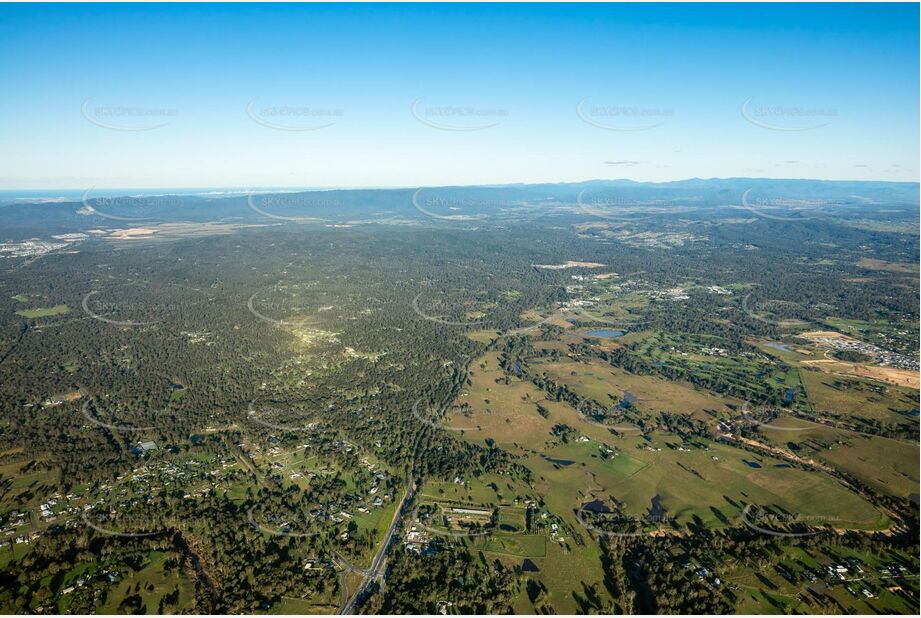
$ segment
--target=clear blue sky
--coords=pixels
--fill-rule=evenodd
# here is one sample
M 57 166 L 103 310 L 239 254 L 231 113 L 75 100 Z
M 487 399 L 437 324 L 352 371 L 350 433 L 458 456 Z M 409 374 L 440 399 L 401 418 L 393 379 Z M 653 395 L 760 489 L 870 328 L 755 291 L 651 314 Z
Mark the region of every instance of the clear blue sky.
M 684 5 L 106 5 L 0 5 L 0 119 L 0 189 L 110 187 L 402 186 L 624 178 L 643 180 L 741 176 L 898 180 L 919 179 L 919 6 L 910 4 Z M 325 127 L 307 131 L 277 130 L 285 128 Z

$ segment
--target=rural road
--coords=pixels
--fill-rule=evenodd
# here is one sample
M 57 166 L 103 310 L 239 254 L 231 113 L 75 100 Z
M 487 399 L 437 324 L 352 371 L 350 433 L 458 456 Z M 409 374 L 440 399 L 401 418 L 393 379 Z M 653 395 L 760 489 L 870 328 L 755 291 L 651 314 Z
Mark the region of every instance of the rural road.
M 408 487 L 394 515 L 381 546 L 374 558 L 370 568 L 366 570 L 353 567 L 343 562 L 346 567 L 341 577 L 343 589 L 343 601 L 337 614 L 354 614 L 355 604 L 364 594 L 370 585 L 380 577 L 382 567 L 396 531 L 408 504 L 410 503 L 416 491 L 415 474 L 416 457 L 415 452 L 408 479 Z M 357 572 L 365 575 L 365 580 L 349 601 L 345 588 L 345 577 L 348 572 Z M 420 442 L 417 440 L 416 450 Z

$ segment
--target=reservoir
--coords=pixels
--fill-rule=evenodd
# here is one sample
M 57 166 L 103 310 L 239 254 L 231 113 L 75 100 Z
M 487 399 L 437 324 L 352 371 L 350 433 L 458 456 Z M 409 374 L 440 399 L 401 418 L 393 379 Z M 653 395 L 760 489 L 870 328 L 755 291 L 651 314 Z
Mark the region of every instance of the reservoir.
M 587 332 L 587 336 L 591 337 L 604 338 L 617 338 L 621 337 L 625 335 L 625 331 L 621 330 L 611 329 L 598 329 Z

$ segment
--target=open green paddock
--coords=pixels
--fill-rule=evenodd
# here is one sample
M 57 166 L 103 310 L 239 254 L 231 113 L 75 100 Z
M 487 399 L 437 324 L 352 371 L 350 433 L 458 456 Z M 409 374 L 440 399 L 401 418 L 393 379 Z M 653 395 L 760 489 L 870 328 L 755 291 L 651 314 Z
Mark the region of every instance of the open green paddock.
M 480 541 L 482 550 L 491 553 L 525 557 L 542 557 L 546 556 L 547 539 L 546 535 L 516 535 L 495 533 Z

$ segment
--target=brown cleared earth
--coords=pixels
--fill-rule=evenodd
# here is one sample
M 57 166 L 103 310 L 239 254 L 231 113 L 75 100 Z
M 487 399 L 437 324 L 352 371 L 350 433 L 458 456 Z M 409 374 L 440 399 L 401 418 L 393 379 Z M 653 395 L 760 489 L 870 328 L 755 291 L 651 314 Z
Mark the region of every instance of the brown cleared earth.
M 916 389 L 921 385 L 921 377 L 918 372 L 910 370 L 861 364 L 855 364 L 837 360 L 824 359 L 820 360 L 810 360 L 802 361 L 802 365 L 814 368 L 824 372 L 846 376 L 854 376 L 865 377 L 900 386 Z
M 899 262 L 890 262 L 868 258 L 864 258 L 857 262 L 857 266 L 871 270 L 891 272 L 902 273 L 917 273 L 919 269 L 918 264 Z

